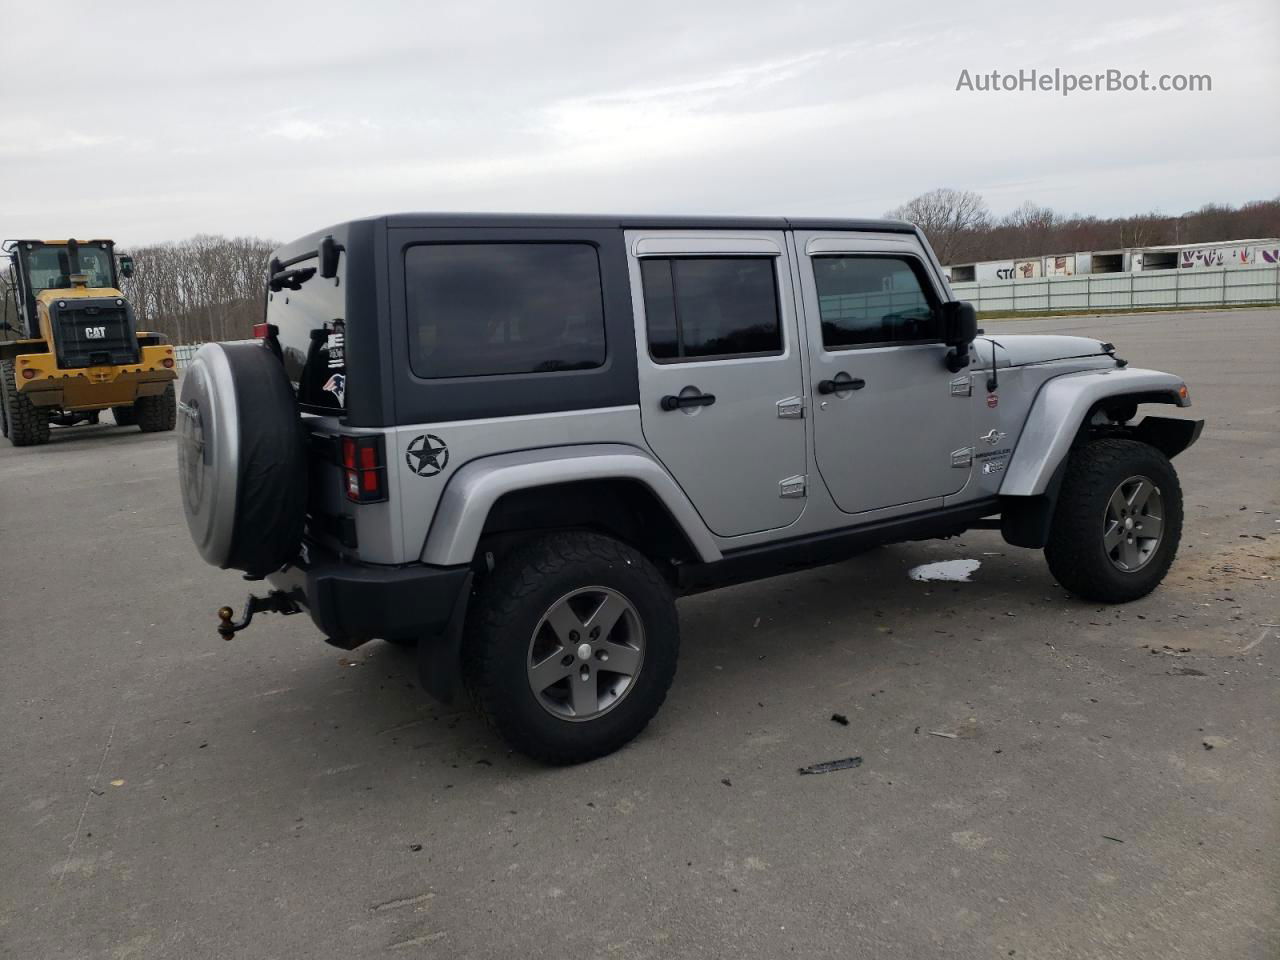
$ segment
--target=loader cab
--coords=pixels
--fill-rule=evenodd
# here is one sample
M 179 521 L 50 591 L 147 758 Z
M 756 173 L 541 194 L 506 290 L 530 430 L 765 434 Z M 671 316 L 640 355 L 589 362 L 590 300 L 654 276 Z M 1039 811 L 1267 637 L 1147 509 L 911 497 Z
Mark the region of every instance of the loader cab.
M 46 290 L 70 290 L 78 286 L 96 290 L 119 290 L 120 283 L 113 241 L 98 239 L 80 242 L 74 240 L 51 242 L 32 240 L 7 241 L 4 248 L 10 260 L 6 309 L 6 318 L 18 335 L 34 339 L 41 336 L 37 308 L 37 297 Z M 10 317 L 10 310 L 16 317 L 16 322 Z

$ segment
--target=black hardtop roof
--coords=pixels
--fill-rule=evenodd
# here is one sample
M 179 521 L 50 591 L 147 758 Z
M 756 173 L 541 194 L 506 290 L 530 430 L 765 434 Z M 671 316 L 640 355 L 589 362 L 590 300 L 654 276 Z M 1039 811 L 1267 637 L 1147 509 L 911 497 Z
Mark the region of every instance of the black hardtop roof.
M 468 213 L 422 212 L 390 214 L 384 217 L 388 227 L 465 227 L 488 228 L 512 227 L 527 228 L 574 228 L 709 229 L 772 230 L 803 229 L 915 233 L 915 227 L 905 221 L 882 219 L 802 218 L 772 217 L 615 214 Z
M 318 244 L 325 235 L 345 236 L 353 229 L 361 226 L 376 229 L 382 228 L 524 230 L 624 229 L 719 230 L 789 230 L 796 229 L 916 234 L 915 225 L 900 220 L 870 219 L 757 217 L 665 215 L 421 212 L 417 213 L 400 213 L 349 220 L 320 229 L 278 247 L 274 255 L 284 266 L 314 255 Z

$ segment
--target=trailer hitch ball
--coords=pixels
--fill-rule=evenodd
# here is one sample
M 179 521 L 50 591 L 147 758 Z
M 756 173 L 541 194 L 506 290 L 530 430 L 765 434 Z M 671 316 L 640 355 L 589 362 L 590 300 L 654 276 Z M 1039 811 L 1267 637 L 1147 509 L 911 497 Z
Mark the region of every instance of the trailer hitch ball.
M 221 637 L 225 640 L 229 640 L 235 633 L 236 629 L 232 622 L 233 621 L 234 611 L 230 606 L 223 606 L 218 609 L 217 614 L 219 619 L 218 632 Z
M 265 597 L 258 597 L 251 594 L 247 599 L 241 619 L 237 622 L 233 620 L 234 610 L 229 606 L 221 606 L 217 612 L 219 620 L 218 633 L 224 640 L 229 640 L 238 632 L 249 626 L 255 614 L 262 612 L 272 612 L 288 615 L 300 612 L 300 606 L 288 595 L 282 591 L 273 591 Z

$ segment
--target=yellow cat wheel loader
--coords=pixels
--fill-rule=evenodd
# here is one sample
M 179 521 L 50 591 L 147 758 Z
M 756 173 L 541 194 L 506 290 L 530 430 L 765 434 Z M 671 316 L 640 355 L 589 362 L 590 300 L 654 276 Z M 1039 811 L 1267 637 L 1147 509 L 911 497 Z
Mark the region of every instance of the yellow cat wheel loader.
M 0 249 L 8 258 L 0 348 L 0 419 L 4 434 L 16 447 L 47 443 L 52 425 L 71 426 L 84 422 L 96 423 L 102 410 L 110 410 L 117 424 L 138 426 L 143 432 L 173 430 L 176 417 L 174 349 L 162 334 L 137 331 L 134 310 L 120 289 L 119 278 L 133 275 L 132 258 L 116 257 L 112 240 L 67 241 L 6 240 Z

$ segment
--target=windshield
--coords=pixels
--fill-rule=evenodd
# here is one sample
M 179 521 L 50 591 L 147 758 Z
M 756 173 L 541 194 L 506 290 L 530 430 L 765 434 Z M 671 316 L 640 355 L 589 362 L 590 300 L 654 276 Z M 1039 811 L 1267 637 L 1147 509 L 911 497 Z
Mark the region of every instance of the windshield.
M 64 245 L 50 245 L 35 248 L 27 254 L 28 273 L 33 295 L 47 289 L 69 288 L 71 284 L 70 277 L 72 273 L 68 248 Z M 79 263 L 79 272 L 87 275 L 87 287 L 112 287 L 111 256 L 108 250 L 97 247 L 81 246 L 78 251 Z

